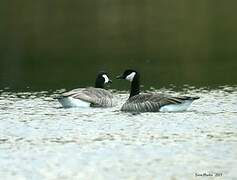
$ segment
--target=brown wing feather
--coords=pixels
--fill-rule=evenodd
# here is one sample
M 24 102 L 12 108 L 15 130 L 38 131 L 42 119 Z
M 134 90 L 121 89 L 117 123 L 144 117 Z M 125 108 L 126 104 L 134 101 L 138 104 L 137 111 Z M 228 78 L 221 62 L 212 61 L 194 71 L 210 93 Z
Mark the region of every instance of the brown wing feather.
M 91 103 L 91 106 L 100 106 L 104 107 L 109 106 L 113 106 L 113 95 L 107 90 L 99 88 L 95 88 L 91 87 L 89 88 L 79 89 L 75 89 L 73 90 L 62 94 L 63 97 L 71 97 L 77 99 L 78 99 Z
M 173 104 L 178 104 L 182 103 L 186 100 L 194 100 L 198 98 L 199 97 L 193 97 L 195 98 L 185 96 L 177 97 L 168 96 L 164 94 L 139 94 L 128 99 L 122 107 L 121 110 L 124 111 L 146 112 L 157 112 L 163 106 Z

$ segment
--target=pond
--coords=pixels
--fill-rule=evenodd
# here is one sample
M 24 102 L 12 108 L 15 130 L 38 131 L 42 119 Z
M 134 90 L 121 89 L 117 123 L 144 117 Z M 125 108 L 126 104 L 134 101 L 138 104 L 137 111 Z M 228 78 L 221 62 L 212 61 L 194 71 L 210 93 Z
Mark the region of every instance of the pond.
M 32 90 L 37 91 L 66 88 L 84 87 L 92 84 L 98 71 L 106 70 L 112 78 L 119 74 L 126 68 L 134 68 L 142 72 L 143 84 L 147 90 L 152 86 L 156 88 L 167 87 L 171 84 L 177 86 L 182 86 L 186 84 L 198 87 L 211 87 L 215 88 L 221 85 L 237 85 L 237 51 L 236 47 L 237 37 L 236 11 L 237 1 L 230 2 L 206 0 L 194 2 L 189 0 L 177 1 L 149 1 L 119 0 L 109 1 L 105 0 L 85 1 L 70 1 L 65 0 L 57 1 L 33 1 L 23 0 L 19 2 L 2 1 L 0 7 L 1 17 L 0 40 L 0 88 L 8 87 L 20 91 Z M 115 83 L 112 88 L 123 90 L 126 85 Z
M 2 179 L 95 179 L 150 179 L 196 179 L 199 175 L 220 176 L 224 179 L 235 179 L 237 162 L 236 156 L 237 142 L 237 88 L 229 86 L 220 87 L 216 89 L 187 87 L 179 91 L 171 89 L 153 89 L 152 92 L 160 92 L 172 94 L 185 94 L 201 96 L 199 100 L 195 101 L 187 111 L 175 113 L 146 113 L 138 114 L 124 113 L 118 110 L 129 95 L 126 91 L 113 91 L 118 103 L 117 107 L 109 108 L 75 108 L 65 109 L 53 98 L 65 90 L 31 92 L 10 92 L 6 90 L 1 90 L 0 101 L 0 161 L 1 167 L 0 174 Z
M 237 155 L 237 46 L 237 15 L 236 11 L 237 1 L 222 1 L 204 0 L 196 1 L 184 0 L 180 1 L 158 0 L 137 1 L 133 0 L 99 0 L 89 1 L 47 0 L 36 1 L 23 0 L 19 1 L 0 1 L 0 165 L 0 177 L 5 180 L 20 179 L 87 179 L 172 179 L 197 179 L 197 176 L 218 176 L 224 179 L 236 179 Z M 146 113 L 138 114 L 124 113 L 118 110 L 128 97 L 128 82 L 113 80 L 117 76 L 128 68 L 138 70 L 141 74 L 142 91 L 159 92 L 184 95 L 200 96 L 199 100 L 195 101 L 187 111 L 176 113 Z M 114 83 L 109 86 L 119 103 L 116 107 L 103 109 L 99 108 L 79 108 L 63 109 L 54 97 L 66 90 L 93 86 L 97 72 L 105 69 Z

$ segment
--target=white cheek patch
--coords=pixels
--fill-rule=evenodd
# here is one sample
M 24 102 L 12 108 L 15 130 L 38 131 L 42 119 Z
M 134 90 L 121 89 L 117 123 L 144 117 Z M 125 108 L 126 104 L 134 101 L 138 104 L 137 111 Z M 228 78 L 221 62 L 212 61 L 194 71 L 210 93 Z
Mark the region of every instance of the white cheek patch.
M 104 75 L 101 76 L 105 79 L 105 82 L 103 83 L 108 83 L 109 81 L 109 80 L 108 76 L 104 74 Z
M 134 77 L 136 74 L 137 73 L 133 72 L 127 76 L 126 79 L 127 80 L 131 82 L 133 81 Z

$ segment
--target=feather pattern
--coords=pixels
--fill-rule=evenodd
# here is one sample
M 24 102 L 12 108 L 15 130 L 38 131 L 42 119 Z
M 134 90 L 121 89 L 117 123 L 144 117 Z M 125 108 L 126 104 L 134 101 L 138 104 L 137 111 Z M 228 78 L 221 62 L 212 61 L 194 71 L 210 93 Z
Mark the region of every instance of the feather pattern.
M 88 87 L 90 88 L 76 89 L 72 90 L 68 92 L 62 94 L 61 97 L 64 98 L 70 97 L 74 99 L 77 99 L 90 103 L 90 106 L 95 107 L 112 107 L 113 105 L 113 95 L 107 90 L 100 88 Z
M 141 112 L 155 112 L 159 111 L 161 107 L 163 107 L 167 105 L 179 105 L 187 101 L 192 101 L 196 99 L 198 99 L 198 97 L 190 97 L 186 96 L 176 97 L 168 96 L 164 94 L 155 94 L 149 93 L 151 94 L 140 94 L 133 96 L 126 101 L 123 105 L 121 109 L 122 111 Z

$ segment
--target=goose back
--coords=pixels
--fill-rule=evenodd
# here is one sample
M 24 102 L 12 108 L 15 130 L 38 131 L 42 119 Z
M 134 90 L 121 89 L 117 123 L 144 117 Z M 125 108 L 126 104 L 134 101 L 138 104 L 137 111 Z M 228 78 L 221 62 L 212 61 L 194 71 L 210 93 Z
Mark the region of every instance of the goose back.
M 113 95 L 107 90 L 100 88 L 88 87 L 90 88 L 76 89 L 75 89 L 71 91 L 64 93 L 61 95 L 65 98 L 66 97 L 71 97 L 75 99 L 79 99 L 86 102 L 90 103 L 90 106 L 97 107 L 112 107 L 113 105 Z
M 122 111 L 141 112 L 157 112 L 159 111 L 161 107 L 168 105 L 175 104 L 181 104 L 188 100 L 192 101 L 198 98 L 199 97 L 187 97 L 189 96 L 174 97 L 163 94 L 155 94 L 149 93 L 151 94 L 140 94 L 130 97 L 123 105 L 121 109 Z

